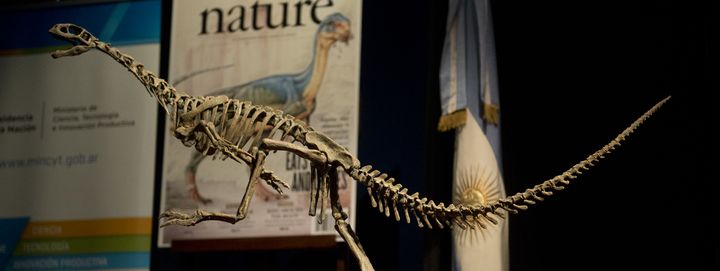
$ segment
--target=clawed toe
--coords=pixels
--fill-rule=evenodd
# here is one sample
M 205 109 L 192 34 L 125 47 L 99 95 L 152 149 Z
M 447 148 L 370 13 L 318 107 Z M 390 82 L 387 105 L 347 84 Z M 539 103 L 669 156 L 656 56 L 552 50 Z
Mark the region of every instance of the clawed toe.
M 198 223 L 202 218 L 196 214 L 191 215 L 176 211 L 172 210 L 167 210 L 160 215 L 160 219 L 165 219 L 165 221 L 160 224 L 160 227 L 163 227 L 171 225 L 192 226 Z

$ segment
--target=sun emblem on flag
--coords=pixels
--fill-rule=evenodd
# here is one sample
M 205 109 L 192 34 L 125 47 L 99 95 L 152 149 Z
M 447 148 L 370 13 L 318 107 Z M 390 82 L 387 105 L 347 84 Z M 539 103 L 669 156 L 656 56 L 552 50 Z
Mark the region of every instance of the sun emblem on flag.
M 499 199 L 502 195 L 500 184 L 501 180 L 497 168 L 487 165 L 478 165 L 468 166 L 458 172 L 457 180 L 455 188 L 453 200 L 456 205 L 461 204 L 467 206 L 479 206 Z M 488 230 L 495 230 L 499 227 L 481 216 L 477 220 L 481 221 L 483 225 L 490 229 L 485 229 L 481 227 L 463 229 L 458 227 L 453 230 L 456 239 L 461 244 L 484 240 Z M 503 221 L 498 217 L 494 217 L 497 221 Z

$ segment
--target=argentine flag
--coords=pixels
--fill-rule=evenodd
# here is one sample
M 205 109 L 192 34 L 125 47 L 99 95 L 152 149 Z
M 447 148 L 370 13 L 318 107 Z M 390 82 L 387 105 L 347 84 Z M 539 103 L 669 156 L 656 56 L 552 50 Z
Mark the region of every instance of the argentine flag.
M 446 34 L 440 71 L 442 114 L 438 128 L 443 131 L 455 128 L 456 140 L 454 163 L 453 200 L 455 204 L 471 205 L 482 204 L 505 197 L 505 192 L 500 165 L 500 114 L 493 31 L 489 0 L 450 0 Z M 498 218 L 499 223 L 495 225 L 488 221 L 483 221 L 486 228 L 470 229 L 453 228 L 453 269 L 461 271 L 478 270 L 509 270 L 508 241 L 508 220 Z

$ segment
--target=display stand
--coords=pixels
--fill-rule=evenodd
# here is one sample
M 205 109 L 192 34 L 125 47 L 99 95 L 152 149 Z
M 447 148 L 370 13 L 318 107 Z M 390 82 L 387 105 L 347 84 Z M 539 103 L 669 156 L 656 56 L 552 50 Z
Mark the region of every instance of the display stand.
M 350 255 L 346 245 L 336 241 L 336 235 L 326 235 L 324 236 L 297 236 L 275 237 L 242 238 L 230 239 L 210 239 L 188 240 L 173 240 L 171 248 L 172 252 L 193 252 L 191 253 L 204 252 L 236 251 L 279 250 L 295 250 L 318 249 L 337 249 L 336 270 L 341 271 L 349 270 Z
M 303 249 L 314 248 L 326 248 L 324 249 L 335 248 L 337 245 L 334 234 L 325 236 L 298 236 L 276 237 L 243 238 L 231 239 L 212 239 L 190 240 L 172 240 L 172 251 L 179 252 L 199 252 L 222 251 L 238 251 L 261 250 Z

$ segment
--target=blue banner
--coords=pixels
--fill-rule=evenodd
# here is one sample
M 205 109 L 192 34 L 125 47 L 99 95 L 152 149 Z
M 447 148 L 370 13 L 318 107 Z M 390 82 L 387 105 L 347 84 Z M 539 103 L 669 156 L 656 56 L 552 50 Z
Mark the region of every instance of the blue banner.
M 29 217 L 22 217 L 16 218 L 0 219 L 0 268 L 4 267 L 7 263 L 15 248 L 15 247 L 20 239 L 23 232 L 29 221 Z
M 104 4 L 84 5 L 59 8 L 50 8 L 19 10 L 6 10 L 0 11 L 0 24 L 13 27 L 7 27 L 4 31 L 5 36 L 10 38 L 0 39 L 0 55 L 17 54 L 27 53 L 29 49 L 49 50 L 54 47 L 67 45 L 67 43 L 56 39 L 48 34 L 48 28 L 57 23 L 73 23 L 84 27 L 101 39 L 114 45 L 123 45 L 147 43 L 158 43 L 160 38 L 161 0 L 149 0 Z

